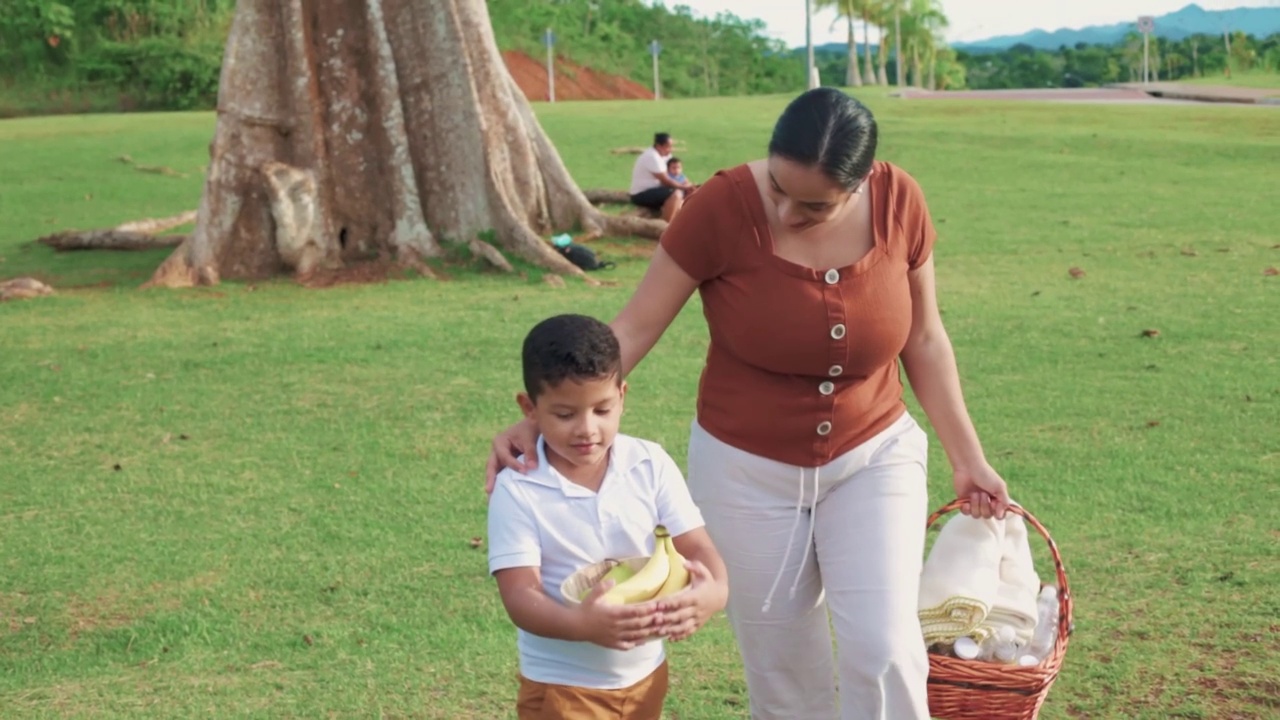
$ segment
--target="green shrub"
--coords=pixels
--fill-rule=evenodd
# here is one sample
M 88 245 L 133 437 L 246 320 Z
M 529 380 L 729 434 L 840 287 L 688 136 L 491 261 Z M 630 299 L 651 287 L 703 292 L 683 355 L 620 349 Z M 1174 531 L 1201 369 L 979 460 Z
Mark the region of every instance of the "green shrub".
M 82 62 L 81 75 L 87 82 L 116 85 L 124 92 L 135 94 L 143 107 L 179 110 L 209 109 L 215 106 L 223 49 L 220 43 L 185 44 L 173 38 L 153 37 L 130 43 L 102 42 Z

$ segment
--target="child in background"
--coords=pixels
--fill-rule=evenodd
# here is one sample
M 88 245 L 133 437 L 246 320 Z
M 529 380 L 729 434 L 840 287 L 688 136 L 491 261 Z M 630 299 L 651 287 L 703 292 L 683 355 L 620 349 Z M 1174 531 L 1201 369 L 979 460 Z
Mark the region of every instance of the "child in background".
M 686 199 L 696 190 L 698 186 L 689 182 L 683 171 L 683 164 L 680 158 L 673 156 L 668 160 L 668 175 L 675 181 L 681 184 L 681 188 L 678 190 L 682 195 L 682 197 Z
M 688 180 L 683 171 L 682 160 L 677 157 L 673 156 L 669 159 L 667 168 L 669 177 L 681 184 L 688 184 Z

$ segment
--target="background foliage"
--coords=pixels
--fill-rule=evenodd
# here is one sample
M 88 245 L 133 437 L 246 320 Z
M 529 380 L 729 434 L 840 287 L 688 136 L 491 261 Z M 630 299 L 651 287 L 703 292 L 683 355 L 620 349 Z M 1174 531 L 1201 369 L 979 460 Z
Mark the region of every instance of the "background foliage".
M 488 0 L 497 41 L 501 48 L 522 50 L 537 58 L 546 52 L 541 40 L 545 29 L 554 27 L 557 53 L 600 71 L 625 76 L 649 86 L 652 81 L 652 63 L 648 48 L 651 40 L 659 39 L 662 48 L 660 58 L 664 96 L 677 97 L 771 93 L 794 89 L 804 78 L 804 60 L 781 43 L 765 38 L 763 22 L 743 19 L 731 13 L 722 13 L 711 19 L 695 17 L 688 6 L 678 5 L 671 10 L 660 4 L 653 6 L 634 0 Z
M 120 109 L 190 109 L 211 107 L 215 101 L 221 57 L 235 0 L 10 0 L 13 10 L 0 15 L 0 84 L 11 108 L 0 107 L 3 114 L 19 114 L 25 109 L 37 111 Z
M 9 0 L 0 16 L 0 116 L 105 110 L 208 109 L 214 106 L 224 43 L 234 9 L 234 0 Z M 557 54 L 579 64 L 651 85 L 650 40 L 659 39 L 664 97 L 748 95 L 793 91 L 804 84 L 804 53 L 765 36 L 763 23 L 724 12 L 713 18 L 696 17 L 688 6 L 650 5 L 640 0 L 487 0 L 498 45 L 542 58 L 544 29 L 555 28 Z M 925 53 L 937 72 L 918 78 L 914 64 L 907 82 L 951 89 L 1086 86 L 1140 79 L 1143 43 L 1136 34 L 1113 46 L 1079 44 L 1049 52 L 1021 44 L 998 52 L 951 50 L 940 39 L 947 22 L 937 3 L 914 0 L 830 0 L 843 12 L 871 19 L 873 52 L 892 83 L 897 73 L 892 51 L 878 52 L 881 39 L 891 46 L 894 11 L 901 13 L 907 59 Z M 1199 34 L 1176 42 L 1153 37 L 1152 64 L 1161 80 L 1248 74 L 1280 74 L 1280 34 L 1260 39 L 1239 32 L 1227 38 Z M 816 58 L 824 84 L 845 84 L 847 48 L 838 44 L 819 47 Z
M 1140 34 L 1132 33 L 1123 42 L 1113 45 L 1079 44 L 1053 51 L 1039 50 L 1023 43 L 1000 52 L 988 53 L 958 51 L 958 58 L 966 65 L 968 86 L 975 89 L 1000 88 L 1100 86 L 1110 83 L 1142 81 L 1143 43 Z M 1175 41 L 1153 36 L 1150 41 L 1150 62 L 1156 81 L 1183 80 L 1205 77 L 1226 80 L 1242 74 L 1280 74 L 1280 33 L 1260 39 L 1237 32 L 1225 39 L 1221 36 L 1197 35 Z

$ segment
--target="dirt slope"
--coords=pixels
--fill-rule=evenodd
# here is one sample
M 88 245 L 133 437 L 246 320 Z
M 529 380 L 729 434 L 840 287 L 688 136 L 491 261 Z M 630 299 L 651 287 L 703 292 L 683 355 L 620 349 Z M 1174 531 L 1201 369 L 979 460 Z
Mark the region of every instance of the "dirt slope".
M 575 64 L 558 57 L 555 62 L 555 90 L 556 100 L 645 99 L 652 99 L 653 95 L 650 89 L 626 78 L 605 74 Z M 502 55 L 508 69 L 527 98 L 534 102 L 548 100 L 548 87 L 545 60 L 538 61 L 519 51 L 504 51 Z

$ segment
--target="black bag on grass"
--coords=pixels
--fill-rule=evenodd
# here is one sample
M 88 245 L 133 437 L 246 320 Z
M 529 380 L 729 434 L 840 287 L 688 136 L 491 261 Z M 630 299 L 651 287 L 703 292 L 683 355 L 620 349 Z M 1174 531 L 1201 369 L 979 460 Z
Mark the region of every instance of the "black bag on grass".
M 601 261 L 593 250 L 583 245 L 572 242 L 566 245 L 557 248 L 563 256 L 576 266 L 587 271 L 612 268 L 616 265 L 612 262 Z

